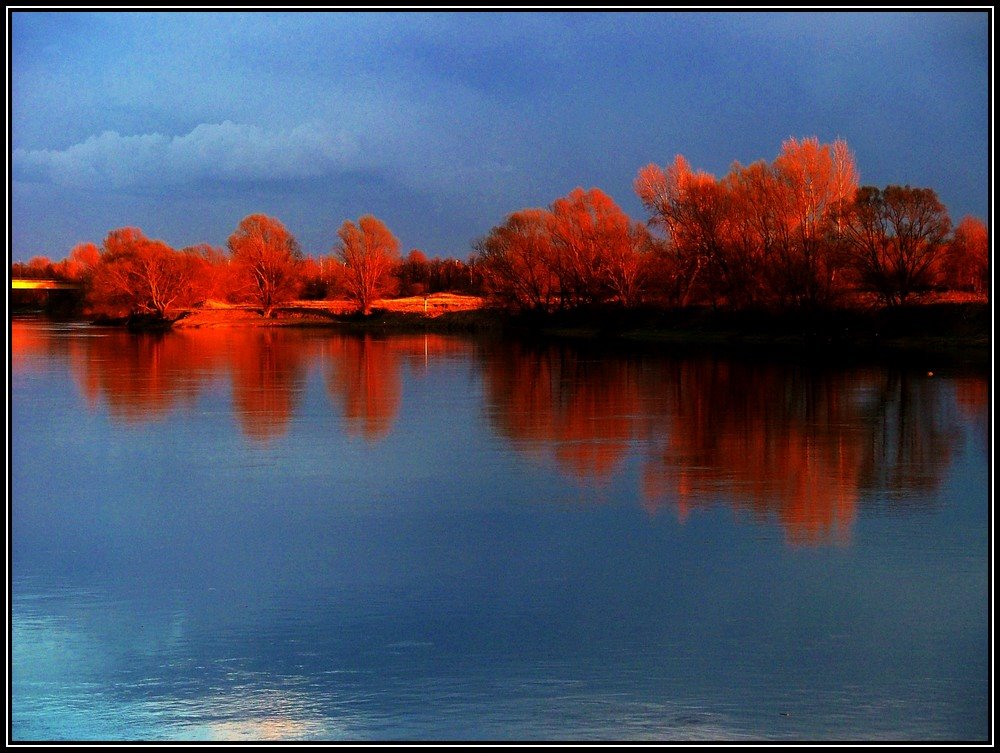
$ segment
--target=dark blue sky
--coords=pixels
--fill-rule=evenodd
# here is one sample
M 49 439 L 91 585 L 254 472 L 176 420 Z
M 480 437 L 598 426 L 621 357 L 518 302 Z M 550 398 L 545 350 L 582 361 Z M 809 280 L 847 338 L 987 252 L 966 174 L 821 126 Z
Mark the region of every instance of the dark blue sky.
M 342 221 L 374 213 L 398 235 L 404 251 L 419 247 L 431 256 L 467 257 L 475 240 L 518 208 L 547 205 L 578 186 L 602 188 L 636 219 L 648 218 L 631 187 L 639 168 L 651 162 L 666 164 L 682 153 L 694 167 L 722 176 L 734 161 L 774 160 L 787 137 L 847 140 L 865 184 L 905 183 L 935 189 L 956 221 L 968 213 L 989 221 L 991 110 L 989 75 L 991 15 L 985 10 L 964 12 L 842 12 L 340 13 L 10 12 L 11 256 L 20 261 L 39 254 L 61 260 L 78 241 L 101 242 L 110 229 L 132 224 L 178 248 L 203 241 L 221 247 L 243 217 L 260 211 L 280 218 L 310 255 L 329 254 Z

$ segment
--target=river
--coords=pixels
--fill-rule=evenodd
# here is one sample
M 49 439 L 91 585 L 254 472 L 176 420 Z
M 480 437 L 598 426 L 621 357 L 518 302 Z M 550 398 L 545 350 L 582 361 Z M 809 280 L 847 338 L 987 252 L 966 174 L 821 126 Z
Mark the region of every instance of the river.
M 665 350 L 419 335 L 351 336 L 326 330 L 215 329 L 148 335 L 38 319 L 14 319 L 10 334 L 10 558 L 11 736 L 16 741 L 870 741 L 987 741 L 990 733 L 989 385 L 985 374 L 940 365 L 824 364 L 673 353 Z

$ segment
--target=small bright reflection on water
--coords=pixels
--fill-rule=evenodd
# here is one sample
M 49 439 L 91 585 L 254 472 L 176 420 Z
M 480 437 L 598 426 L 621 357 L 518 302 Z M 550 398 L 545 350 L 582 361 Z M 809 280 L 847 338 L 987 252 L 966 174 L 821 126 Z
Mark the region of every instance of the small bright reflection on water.
M 989 734 L 988 390 L 982 374 L 870 367 L 837 368 L 470 340 L 429 335 L 379 338 L 284 330 L 208 330 L 155 337 L 38 322 L 14 322 L 11 340 L 12 733 L 14 740 L 649 740 L 674 741 L 813 740 L 982 741 Z
M 319 714 L 314 707 L 316 703 L 310 696 L 287 691 L 261 688 L 257 683 L 238 685 L 228 693 L 221 693 L 171 709 L 169 704 L 148 704 L 151 715 L 164 719 L 175 718 L 170 737 L 174 739 L 216 741 L 284 741 L 348 737 L 342 729 L 338 735 L 332 720 Z

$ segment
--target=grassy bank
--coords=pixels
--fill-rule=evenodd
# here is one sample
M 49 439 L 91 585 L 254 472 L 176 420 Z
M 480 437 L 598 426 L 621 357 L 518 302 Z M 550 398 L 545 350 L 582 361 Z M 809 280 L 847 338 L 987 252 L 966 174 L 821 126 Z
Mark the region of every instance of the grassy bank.
M 351 303 L 345 300 L 317 301 L 296 301 L 277 308 L 271 317 L 263 317 L 260 309 L 252 306 L 211 301 L 198 308 L 183 312 L 172 322 L 175 329 L 243 326 L 248 327 L 326 327 L 357 331 L 414 332 L 432 331 L 441 332 L 475 331 L 496 328 L 499 322 L 493 312 L 483 308 L 482 298 L 449 294 L 436 294 L 430 296 L 380 300 L 375 302 L 371 314 L 365 315 L 359 314 Z

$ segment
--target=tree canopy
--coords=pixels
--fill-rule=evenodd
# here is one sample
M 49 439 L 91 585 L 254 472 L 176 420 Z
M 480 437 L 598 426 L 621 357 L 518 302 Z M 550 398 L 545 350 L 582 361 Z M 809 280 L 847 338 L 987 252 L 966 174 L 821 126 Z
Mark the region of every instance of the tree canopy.
M 390 289 L 392 273 L 399 262 L 399 241 L 382 221 L 370 214 L 359 218 L 357 224 L 349 220 L 345 221 L 338 231 L 339 242 L 335 248 L 344 265 L 346 289 L 349 297 L 356 302 L 360 311 L 365 314 L 370 313 L 373 302 Z
M 261 306 L 263 315 L 267 317 L 271 316 L 275 306 L 293 298 L 297 290 L 297 274 L 302 257 L 298 243 L 279 220 L 262 214 L 254 214 L 246 217 L 240 222 L 235 232 L 229 237 L 228 246 L 239 280 L 238 289 L 243 296 Z

